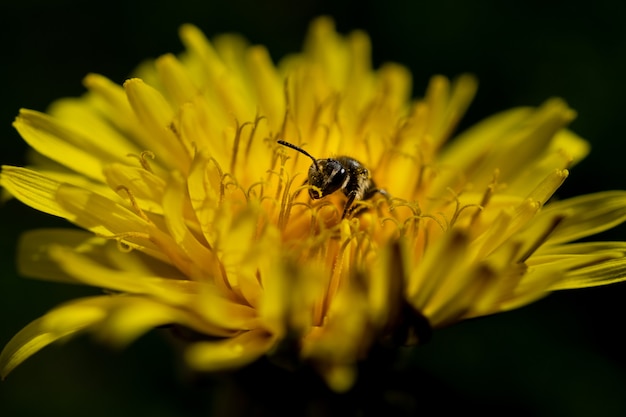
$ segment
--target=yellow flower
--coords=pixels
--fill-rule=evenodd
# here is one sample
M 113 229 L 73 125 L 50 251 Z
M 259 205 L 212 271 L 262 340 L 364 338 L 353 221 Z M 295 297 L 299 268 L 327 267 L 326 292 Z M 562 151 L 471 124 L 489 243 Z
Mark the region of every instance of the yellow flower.
M 28 325 L 9 342 L 0 357 L 2 377 L 39 349 L 59 339 L 85 331 L 114 346 L 123 346 L 156 326 L 170 326 L 183 342 L 185 359 L 193 370 L 209 371 L 239 367 L 267 354 L 279 361 L 295 360 L 315 367 L 335 391 L 347 390 L 354 382 L 357 366 L 372 346 L 424 342 L 432 330 L 466 319 L 521 307 L 555 290 L 607 284 L 625 279 L 626 242 L 569 243 L 617 225 L 626 218 L 626 191 L 611 191 L 549 203 L 571 167 L 588 153 L 588 144 L 566 128 L 575 115 L 562 100 L 552 99 L 537 108 L 515 108 L 488 118 L 446 144 L 475 93 L 477 82 L 467 74 L 451 82 L 440 75 L 431 79 L 423 98 L 411 102 L 411 77 L 406 68 L 392 63 L 372 70 L 369 39 L 362 31 L 340 37 L 328 18 L 314 21 L 302 53 L 288 56 L 275 67 L 266 49 L 231 35 L 208 41 L 196 27 L 185 25 L 180 32 L 187 51 L 178 57 L 168 54 L 141 68 L 137 77 L 119 86 L 102 76 L 90 74 L 84 80 L 88 93 L 82 98 L 57 100 L 47 114 L 22 109 L 14 125 L 38 156 L 30 168 L 3 166 L 0 184 L 20 201 L 41 211 L 64 218 L 83 229 L 34 230 L 22 238 L 18 263 L 23 275 L 44 279 L 77 282 L 105 289 L 104 295 L 67 302 Z M 322 170 L 322 161 L 313 161 L 302 152 L 277 141 L 289 142 L 320 160 L 345 154 L 344 169 L 365 188 L 338 181 L 339 190 L 321 199 L 314 199 L 326 186 L 308 178 L 309 168 Z M 358 191 L 354 203 L 344 211 L 350 191 Z

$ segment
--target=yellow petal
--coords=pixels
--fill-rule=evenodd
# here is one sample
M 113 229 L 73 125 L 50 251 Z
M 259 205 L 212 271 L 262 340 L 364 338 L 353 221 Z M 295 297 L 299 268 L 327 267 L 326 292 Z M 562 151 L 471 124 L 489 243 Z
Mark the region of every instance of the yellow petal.
M 29 357 L 46 346 L 64 337 L 73 335 L 101 321 L 104 316 L 104 311 L 100 308 L 98 300 L 102 297 L 95 297 L 86 299 L 79 299 L 51 311 L 44 316 L 32 322 L 15 335 L 4 348 L 0 356 L 0 375 L 3 379 L 17 366 Z
M 566 273 L 564 278 L 550 288 L 552 290 L 573 289 L 591 287 L 616 283 L 621 282 L 626 280 L 626 258 L 623 256 L 618 259 L 614 259 L 598 261 L 590 265 L 572 269 Z
M 555 135 L 550 148 L 554 152 L 563 152 L 570 158 L 570 166 L 573 166 L 588 155 L 590 151 L 590 146 L 588 142 L 573 132 L 568 129 L 562 129 Z
M 149 171 L 142 167 L 135 167 L 124 164 L 116 163 L 107 165 L 104 169 L 104 174 L 111 190 L 118 190 L 118 193 L 124 198 L 128 198 L 128 191 L 132 194 L 134 198 L 143 211 L 159 214 L 162 214 L 163 210 L 161 204 L 166 183 L 162 178 Z M 120 191 L 121 187 L 126 190 Z
M 258 230 L 256 210 L 252 209 L 246 211 L 235 217 L 227 229 L 224 229 L 219 239 L 216 243 L 215 249 L 219 256 L 224 270 L 231 287 L 245 299 L 248 304 L 255 306 L 263 291 L 257 275 L 260 264 L 265 264 L 262 260 L 275 259 L 273 255 L 273 249 L 266 249 L 273 245 L 278 245 L 278 237 L 270 231 L 266 234 Z
M 189 202 L 189 198 L 186 194 L 187 190 L 183 181 L 179 175 L 173 175 L 165 190 L 162 203 L 166 223 L 169 233 L 179 249 L 183 252 L 193 265 L 193 274 L 191 278 L 197 279 L 206 282 L 213 282 L 220 273 L 220 269 L 217 258 L 214 252 L 209 249 L 207 242 L 199 240 L 197 236 L 202 236 L 199 230 L 192 231 L 188 226 L 194 223 L 188 218 L 192 216 L 192 208 L 185 205 Z
M 541 207 L 540 202 L 529 199 L 526 200 L 514 208 L 509 207 L 501 211 L 499 215 L 495 218 L 486 231 L 473 242 L 477 252 L 477 260 L 487 256 L 497 249 L 509 239 L 513 237 L 519 239 L 519 233 L 534 217 Z
M 177 279 L 171 279 L 160 277 L 140 276 L 132 272 L 115 270 L 107 267 L 85 256 L 79 255 L 71 249 L 53 245 L 49 250 L 50 259 L 57 263 L 64 272 L 72 276 L 77 280 L 93 286 L 130 293 L 148 295 L 173 305 L 184 305 L 189 302 L 193 295 L 199 293 L 198 284 L 192 281 Z
M 124 159 L 129 154 L 137 154 L 142 150 L 108 120 L 103 117 L 97 102 L 93 96 L 89 95 L 79 98 L 67 98 L 55 101 L 48 109 L 49 114 L 63 123 L 67 128 L 76 133 L 75 140 L 80 138 L 81 142 L 71 142 L 75 145 L 85 150 L 93 150 L 92 153 L 102 155 L 103 161 Z M 71 135 L 67 140 L 74 139 Z
M 97 257 L 98 253 L 87 253 L 81 256 L 71 249 L 57 246 L 53 246 L 40 253 L 49 257 L 48 262 L 56 263 L 61 271 L 75 280 L 89 285 L 132 294 L 149 296 L 163 303 L 182 308 L 194 306 L 193 310 L 206 321 L 203 330 L 208 334 L 215 334 L 212 330 L 216 326 L 222 329 L 244 329 L 253 328 L 259 325 L 255 310 L 247 306 L 239 304 L 220 296 L 213 285 L 198 283 L 176 277 L 169 277 L 142 275 L 135 271 L 121 270 L 108 266 Z M 87 255 L 95 255 L 92 259 Z
M 14 122 L 14 126 L 25 140 L 37 151 L 53 160 L 89 177 L 101 181 L 103 177 L 102 172 L 102 164 L 111 158 L 108 152 L 104 152 L 100 146 L 96 146 L 95 140 L 84 136 L 68 127 L 57 119 L 42 113 L 30 110 L 22 109 Z
M 276 131 L 281 127 L 277 122 L 282 121 L 285 110 L 285 98 L 283 92 L 283 82 L 271 60 L 268 52 L 265 48 L 257 46 L 250 49 L 247 55 L 248 63 L 249 67 L 254 68 L 250 75 L 253 79 L 260 107 L 260 113 L 267 116 L 267 121 L 274 121 Z
M 543 266 L 537 266 L 529 267 L 528 271 L 523 275 L 512 292 L 508 294 L 502 294 L 503 297 L 498 309 L 493 312 L 512 310 L 526 305 L 536 301 L 544 297 L 550 293 L 550 288 L 561 280 L 565 273 L 558 265 L 547 265 Z
M 124 84 L 129 102 L 139 121 L 144 128 L 146 133 L 153 137 L 148 150 L 164 159 L 164 163 L 168 166 L 186 172 L 190 161 L 191 144 L 181 142 L 181 136 L 176 134 L 176 130 L 172 128 L 174 121 L 174 113 L 169 104 L 157 90 L 147 85 L 141 79 L 129 79 Z
M 449 299 L 451 295 L 457 294 L 469 284 L 465 282 L 472 260 L 469 255 L 468 240 L 467 236 L 461 233 L 449 233 L 426 252 L 418 267 L 414 267 L 409 279 L 407 290 L 407 300 L 420 312 L 430 319 L 430 313 L 434 314 L 441 309 L 441 301 Z M 454 262 L 445 262 L 441 259 L 454 259 Z M 433 326 L 439 324 L 431 322 Z
M 473 75 L 465 74 L 456 79 L 451 86 L 449 82 L 445 77 L 440 76 L 436 76 L 431 79 L 426 94 L 425 101 L 428 106 L 429 112 L 430 124 L 428 132 L 437 148 L 450 137 L 454 129 L 466 111 L 474 97 L 479 83 Z
M 564 218 L 559 224 L 556 229 L 549 237 L 548 244 L 556 244 L 575 240 L 607 230 L 620 224 L 626 220 L 626 191 L 607 191 L 572 198 L 552 203 L 547 206 L 540 216 L 541 220 L 553 218 L 555 216 L 563 216 Z
M 147 221 L 138 214 L 107 198 L 85 189 L 67 184 L 60 184 L 54 197 L 59 204 L 68 214 L 64 217 L 78 225 L 93 232 L 104 236 L 117 235 L 134 232 L 145 232 L 149 226 Z
M 21 274 L 34 278 L 76 283 L 76 278 L 62 269 L 57 261 L 51 257 L 50 252 L 51 248 L 61 246 L 88 258 L 92 261 L 114 270 L 122 270 L 142 276 L 154 276 L 158 274 L 175 279 L 183 278 L 183 274 L 168 264 L 157 260 L 138 251 L 130 253 L 122 250 L 117 242 L 95 236 L 91 233 L 72 229 L 39 229 L 24 233 L 20 239 L 17 264 Z
M 275 342 L 274 338 L 265 331 L 260 329 L 245 332 L 233 337 L 223 340 L 215 341 L 197 342 L 189 346 L 184 354 L 188 364 L 194 369 L 201 371 L 213 371 L 233 368 L 242 366 L 252 362 L 266 353 L 272 346 Z
M 0 175 L 0 184 L 15 197 L 19 200 L 35 209 L 55 216 L 67 218 L 70 217 L 70 213 L 61 206 L 56 199 L 56 195 L 61 183 L 37 172 L 29 169 L 9 166 L 3 166 Z
M 500 172 L 499 180 L 503 182 L 513 181 L 539 158 L 549 151 L 555 135 L 573 119 L 575 114 L 562 100 L 551 99 L 535 110 L 525 109 L 515 109 L 490 117 L 462 134 L 445 152 L 442 158 L 442 164 L 452 166 L 458 169 L 473 183 L 481 187 L 490 182 L 496 169 Z
M 90 233 L 82 230 L 64 229 L 38 229 L 36 230 L 28 231 L 21 235 L 17 252 L 18 256 L 17 265 L 20 274 L 30 277 L 47 280 L 72 283 L 76 283 L 75 278 L 65 272 L 56 261 L 50 257 L 49 251 L 52 246 L 64 245 L 80 252 L 88 252 L 92 253 L 108 243 L 105 239 L 95 237 Z
M 200 94 L 199 89 L 195 86 L 186 69 L 174 55 L 170 54 L 166 54 L 157 59 L 155 63 L 157 70 L 166 90 L 171 97 L 173 102 L 179 105 L 186 103 L 195 95 Z
M 324 78 L 327 77 L 329 85 L 333 88 L 341 91 L 343 85 L 345 84 L 347 75 L 346 70 L 349 64 L 345 42 L 335 31 L 334 21 L 326 17 L 322 17 L 311 22 L 305 42 L 304 49 L 312 62 L 320 66 L 324 73 Z
M 473 312 L 485 308 L 484 304 L 494 298 L 489 292 L 487 288 L 492 284 L 495 279 L 495 275 L 489 270 L 478 265 L 464 269 L 457 270 L 457 274 L 453 279 L 447 280 L 445 284 L 427 301 L 427 305 L 420 312 L 427 318 L 430 325 L 434 328 L 446 326 L 459 321 Z M 498 278 L 503 279 L 502 275 Z
M 156 327 L 173 324 L 177 324 L 201 333 L 211 334 L 217 337 L 226 337 L 232 335 L 233 331 L 218 327 L 203 321 L 194 313 L 182 308 L 176 308 L 148 298 L 128 296 L 121 297 L 111 297 L 106 318 L 99 323 L 93 329 L 97 338 L 109 345 L 118 348 L 123 347 Z
M 201 31 L 196 27 L 189 24 L 181 25 L 180 32 L 180 37 L 187 50 L 191 56 L 199 61 L 199 65 L 198 76 L 202 79 L 209 85 L 215 85 L 227 70 L 211 43 Z
M 214 160 L 210 158 L 204 153 L 199 153 L 195 155 L 187 182 L 188 191 L 193 209 L 197 217 L 202 233 L 209 244 L 213 245 L 217 237 L 213 225 L 214 219 L 224 197 L 223 175 L 221 169 Z
M 93 99 L 99 107 L 103 108 L 102 112 L 105 116 L 107 120 L 123 132 L 129 132 L 134 140 L 144 137 L 140 132 L 140 126 L 137 126 L 136 119 L 130 106 L 123 88 L 102 75 L 96 74 L 88 74 L 83 81 L 84 86 L 89 89 Z
M 214 287 L 208 286 L 202 286 L 200 294 L 191 300 L 189 306 L 205 321 L 219 327 L 237 331 L 258 329 L 261 325 L 261 320 L 259 317 L 259 313 L 256 309 L 241 303 L 241 299 L 232 296 L 228 297 Z M 211 332 L 206 333 L 211 335 Z
M 603 254 L 607 256 L 613 256 L 617 257 L 626 255 L 626 242 L 616 241 L 602 241 L 600 242 L 582 242 L 559 245 L 554 245 L 541 247 L 533 258 L 539 258 L 542 256 L 558 256 L 567 257 L 570 255 L 588 255 Z
M 558 169 L 551 172 L 537 184 L 527 198 L 537 202 L 541 205 L 545 204 L 562 184 L 570 173 L 566 170 L 562 170 Z
M 400 251 L 400 245 L 393 245 L 392 247 L 384 248 L 378 256 L 377 262 L 374 265 L 368 283 L 368 299 L 372 322 L 381 329 L 388 323 L 393 323 L 397 321 L 401 312 L 401 304 L 403 300 L 403 293 L 406 280 L 407 280 L 405 266 Z

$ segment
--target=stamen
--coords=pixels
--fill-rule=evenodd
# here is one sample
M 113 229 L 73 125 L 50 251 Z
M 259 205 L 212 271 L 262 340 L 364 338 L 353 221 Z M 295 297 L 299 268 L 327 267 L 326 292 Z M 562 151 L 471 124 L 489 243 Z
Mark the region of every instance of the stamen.
M 468 204 L 463 206 L 459 209 L 459 210 L 457 218 L 460 217 L 460 214 L 467 209 L 474 208 L 478 209 L 475 211 L 473 216 L 476 215 L 476 212 L 480 212 L 484 209 L 483 208 L 481 205 L 477 204 Z
M 234 174 L 238 151 L 238 149 L 242 131 L 245 126 L 252 124 L 251 122 L 246 122 L 240 125 L 238 120 L 235 118 L 236 127 L 236 131 L 233 146 L 230 168 L 230 173 Z
M 452 228 L 457 219 L 460 212 L 460 202 L 458 194 L 451 188 L 447 186 L 446 190 L 452 194 L 455 203 L 455 207 L 454 212 L 450 220 L 447 225 L 448 229 Z
M 182 136 L 180 132 L 173 121 L 167 126 L 177 139 L 178 141 L 185 150 L 190 157 L 193 157 L 193 151 L 195 151 L 195 147 L 187 142 L 184 141 Z
M 310 220 L 309 232 L 309 236 L 313 237 L 317 236 L 321 239 L 319 244 L 323 246 L 326 241 L 321 237 L 324 230 L 329 230 L 326 226 L 324 219 L 335 217 L 339 215 L 339 211 L 335 205 L 326 201 L 319 202 L 321 203 L 312 204 L 305 202 L 298 202 L 292 203 L 292 207 L 300 206 L 304 206 L 305 210 L 301 213 L 303 214 L 308 212 Z M 332 214 L 328 215 L 322 215 L 321 213 L 325 208 L 329 208 L 332 210 Z M 330 228 L 338 227 L 338 223 Z
M 155 155 L 152 151 L 146 150 L 145 150 L 140 153 L 140 155 L 137 155 L 130 153 L 125 156 L 135 158 L 140 162 L 142 168 L 151 173 L 154 173 L 147 159 L 148 158 L 153 160 L 155 159 Z
M 222 183 L 224 187 L 224 189 L 228 188 L 232 188 L 241 191 L 247 203 L 248 201 L 248 196 L 246 191 L 241 184 L 239 184 L 234 176 L 229 173 L 225 173 L 227 174 L 224 174 Z M 231 179 L 229 180 L 231 181 L 226 181 L 227 178 Z
M 117 246 L 119 251 L 125 253 L 129 253 L 133 250 L 132 246 L 120 239 L 117 239 L 116 242 Z
M 283 180 L 284 172 L 285 172 L 284 167 L 281 166 L 280 172 L 273 169 L 269 170 L 266 171 L 268 175 L 268 180 L 265 182 L 269 183 L 270 181 L 270 177 L 272 176 L 276 176 L 278 180 L 277 189 L 275 194 L 274 199 L 278 201 L 280 198 L 282 190 L 283 184 L 284 178 Z
M 377 190 L 377 193 L 382 195 L 385 199 L 374 199 L 373 204 L 376 209 L 376 212 L 379 218 L 382 218 L 384 214 L 383 207 L 386 203 L 387 207 L 387 211 L 389 212 L 393 211 L 392 202 L 391 203 L 392 198 L 391 195 L 381 188 L 380 190 Z
M 355 255 L 354 265 L 367 265 L 366 259 L 369 254 L 375 253 L 374 246 L 371 239 L 371 235 L 366 231 L 359 231 L 352 236 L 357 239 L 358 245 Z M 354 219 L 357 223 L 358 228 L 358 219 Z
M 225 175 L 222 170 L 221 167 L 218 162 L 214 157 L 210 157 L 208 161 L 213 163 L 218 172 L 218 173 L 220 177 L 220 193 L 218 205 L 221 206 L 222 201 L 223 201 L 225 190 L 224 179 L 225 181 Z
M 138 204 L 133 194 L 126 186 L 121 185 L 115 188 L 117 192 L 122 191 L 126 192 L 133 208 L 138 216 L 142 218 L 145 221 L 150 224 L 152 224 L 151 220 L 149 219 L 145 213 Z
M 247 141 L 244 156 L 247 163 L 252 143 L 257 129 L 260 121 L 266 119 L 264 120 L 268 119 L 264 116 L 259 115 L 259 110 L 257 107 L 257 111 L 253 125 Z
M 434 221 L 438 224 L 443 232 L 444 232 L 448 229 L 446 229 L 446 225 L 433 215 L 427 214 L 423 214 L 418 217 L 424 218 L 428 218 Z M 445 215 L 444 218 L 445 220 Z
M 490 184 L 488 185 L 478 206 L 479 208 L 474 214 L 471 219 L 469 226 L 473 226 L 482 212 L 486 207 L 489 203 L 493 195 L 497 185 L 497 181 L 500 174 L 500 169 L 495 169 L 492 180 Z
M 271 176 L 274 175 L 277 177 L 278 181 L 275 195 L 275 199 L 279 201 L 282 190 L 285 172 L 285 166 L 286 162 L 290 157 L 284 153 L 279 151 L 273 153 L 272 165 L 270 169 L 265 172 L 268 174 L 267 179 L 267 183 L 271 183 Z M 276 164 L 280 159 L 280 169 L 278 172 L 275 168 Z
M 293 198 L 289 201 L 290 207 L 288 214 L 288 218 L 291 218 L 292 209 L 296 209 L 296 213 L 297 223 L 291 223 L 291 225 L 298 224 L 297 228 L 298 238 L 303 237 L 303 232 L 310 236 L 316 235 L 321 229 L 317 227 L 316 213 L 311 205 L 305 202 L 294 202 Z M 309 228 L 300 229 L 306 225 L 305 221 L 308 217 L 309 221 Z
M 98 233 L 94 234 L 97 236 L 106 239 L 114 239 L 118 240 L 123 239 L 144 239 L 152 241 L 151 237 L 148 233 L 140 232 L 123 232 L 125 233 L 120 233 L 109 235 L 105 235 Z
M 277 143 L 295 150 L 298 152 L 303 154 L 310 158 L 315 166 L 317 171 L 320 171 L 320 167 L 319 167 L 317 159 L 313 157 L 313 156 L 303 149 L 288 142 L 281 140 L 277 140 Z
M 255 197 L 259 200 L 263 200 L 264 185 L 267 183 L 264 181 L 259 181 L 254 183 L 248 187 L 247 194 L 247 199 L 249 200 L 253 198 L 251 197 Z M 257 195 L 255 192 L 253 196 L 253 189 L 259 187 L 260 187 L 260 194 Z
M 388 217 L 384 217 L 381 221 L 381 224 L 384 225 L 385 223 L 385 222 L 389 221 L 393 223 L 399 230 L 401 227 L 400 222 L 398 219 L 391 217 L 386 216 Z
M 145 150 L 141 152 L 140 157 L 140 161 L 143 168 L 147 171 L 153 173 L 153 171 L 147 159 L 148 158 L 152 160 L 156 159 L 155 158 L 155 154 L 151 151 Z
M 396 208 L 401 207 L 406 207 L 410 209 L 413 215 L 413 216 L 417 216 L 421 215 L 421 208 L 417 201 L 411 202 L 401 198 L 395 197 L 390 198 L 390 204 L 391 206 L 390 211 L 395 211 Z M 394 202 L 398 202 L 397 204 Z
M 313 207 L 318 209 L 317 212 L 320 219 L 321 221 L 321 216 L 319 216 L 319 213 L 323 210 L 321 209 L 329 208 L 332 212 L 335 218 L 336 216 L 338 219 L 341 214 L 341 212 L 336 205 L 328 201 L 321 201 L 320 203 L 313 205 Z M 337 223 L 337 227 L 339 224 L 341 223 Z
M 151 241 L 150 235 L 146 233 L 140 232 L 127 232 L 123 233 L 109 235 L 105 235 L 97 233 L 95 235 L 101 238 L 109 240 L 116 240 L 116 243 L 119 250 L 124 253 L 128 253 L 135 249 L 133 247 L 130 243 L 124 241 L 124 240 L 135 239 L 141 239 Z
M 296 198 L 299 194 L 301 191 L 313 188 L 320 193 L 321 191 L 318 187 L 312 186 L 308 184 L 303 184 L 294 190 L 294 198 Z
M 284 230 L 288 220 L 291 208 L 291 200 L 289 190 L 292 184 L 295 177 L 289 178 L 287 182 L 282 196 L 281 203 L 281 207 L 279 213 L 278 224 L 279 230 Z
M 357 244 L 359 244 L 357 237 L 366 233 L 364 232 L 351 233 L 346 225 L 347 223 L 340 223 L 342 224 L 341 228 L 346 228 L 337 232 L 343 235 L 348 234 L 346 237 L 337 249 L 337 252 L 333 260 L 331 278 L 328 284 L 327 291 L 323 307 L 323 311 L 326 312 L 330 306 L 335 294 L 336 294 L 341 284 L 341 275 L 344 264 L 344 256 L 351 242 L 357 238 Z M 350 269 L 350 265 L 348 265 L 348 269 Z M 359 252 L 358 247 L 356 252 Z M 352 258 L 351 261 L 355 261 Z

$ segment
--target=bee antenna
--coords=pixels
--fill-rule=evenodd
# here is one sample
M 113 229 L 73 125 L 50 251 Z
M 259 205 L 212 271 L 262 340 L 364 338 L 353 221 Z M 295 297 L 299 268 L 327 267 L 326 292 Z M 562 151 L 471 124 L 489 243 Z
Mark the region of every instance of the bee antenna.
M 282 140 L 278 140 L 277 143 L 295 150 L 309 157 L 313 162 L 317 170 L 319 171 L 320 169 L 316 159 L 306 151 L 303 149 L 299 147 L 288 142 Z

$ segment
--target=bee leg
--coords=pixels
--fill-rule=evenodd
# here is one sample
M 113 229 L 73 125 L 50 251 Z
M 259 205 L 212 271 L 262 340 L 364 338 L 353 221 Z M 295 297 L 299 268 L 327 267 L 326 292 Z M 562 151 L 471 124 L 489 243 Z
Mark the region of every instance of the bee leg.
M 343 220 L 350 213 L 352 212 L 351 207 L 356 197 L 356 193 L 350 193 L 346 202 L 341 219 Z

